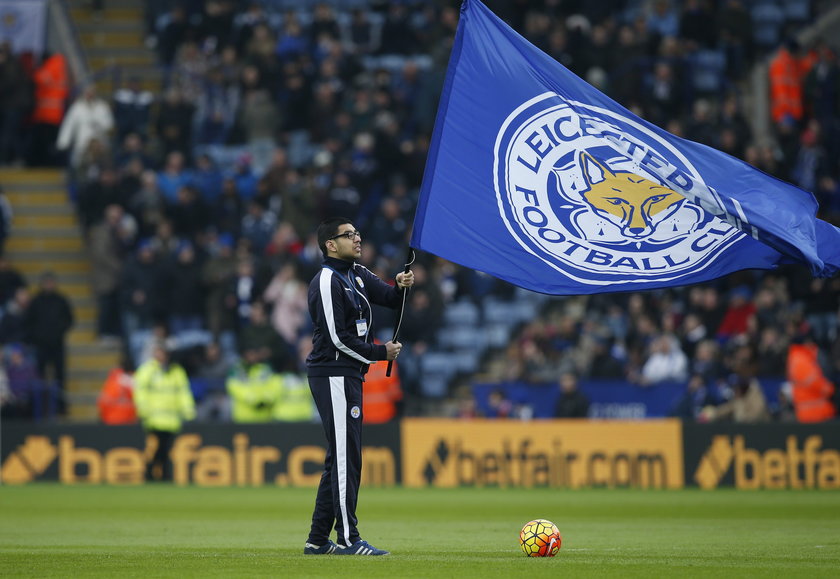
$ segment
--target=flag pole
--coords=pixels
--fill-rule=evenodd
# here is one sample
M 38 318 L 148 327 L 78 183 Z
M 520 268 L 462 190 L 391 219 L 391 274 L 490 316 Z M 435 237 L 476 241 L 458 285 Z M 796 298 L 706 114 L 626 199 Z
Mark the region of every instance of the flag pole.
M 394 331 L 392 342 L 396 342 L 398 338 L 404 312 L 408 292 L 408 288 L 400 288 L 402 293 L 400 306 L 398 312 L 397 322 Z M 416 255 L 413 249 L 409 246 L 403 273 L 408 273 L 411 266 L 415 260 Z M 386 373 L 386 377 L 390 377 L 392 372 L 393 360 L 389 360 L 388 363 Z

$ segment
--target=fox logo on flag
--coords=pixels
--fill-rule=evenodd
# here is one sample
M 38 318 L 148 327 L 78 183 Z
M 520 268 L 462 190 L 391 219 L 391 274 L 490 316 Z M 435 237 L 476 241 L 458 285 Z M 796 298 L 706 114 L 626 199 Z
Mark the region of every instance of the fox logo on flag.
M 509 28 L 477 0 L 464 0 L 427 163 L 410 245 L 537 292 L 561 295 L 646 289 L 703 282 L 743 268 L 772 268 L 783 262 L 806 262 L 815 275 L 832 276 L 840 266 L 840 230 L 815 218 L 817 206 L 813 195 L 767 175 L 726 154 L 677 137 L 642 120 L 583 81 Z

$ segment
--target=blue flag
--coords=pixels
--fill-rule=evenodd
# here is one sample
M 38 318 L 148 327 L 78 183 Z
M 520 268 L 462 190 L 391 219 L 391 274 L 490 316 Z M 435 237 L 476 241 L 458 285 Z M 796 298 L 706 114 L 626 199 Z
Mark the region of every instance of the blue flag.
M 673 135 L 639 118 L 598 91 L 517 34 L 478 0 L 464 0 L 437 117 L 410 245 L 537 292 L 559 295 L 636 290 L 700 283 L 741 269 L 770 269 L 783 262 L 805 262 L 816 276 L 832 276 L 840 266 L 840 229 L 816 218 L 817 204 L 812 194 L 774 178 L 729 155 Z

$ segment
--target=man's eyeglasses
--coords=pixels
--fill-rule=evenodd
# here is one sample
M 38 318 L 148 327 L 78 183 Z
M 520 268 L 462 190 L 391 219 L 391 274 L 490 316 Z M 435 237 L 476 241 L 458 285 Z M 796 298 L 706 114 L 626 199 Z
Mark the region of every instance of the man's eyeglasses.
M 346 232 L 338 234 L 328 239 L 331 240 L 335 240 L 341 237 L 347 238 L 348 240 L 352 240 L 357 237 L 361 240 L 361 233 L 358 231 L 346 231 Z

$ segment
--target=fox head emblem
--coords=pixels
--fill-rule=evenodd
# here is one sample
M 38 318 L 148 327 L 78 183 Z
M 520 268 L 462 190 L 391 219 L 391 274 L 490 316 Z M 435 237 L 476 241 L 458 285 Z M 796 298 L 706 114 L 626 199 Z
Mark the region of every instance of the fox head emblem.
M 601 217 L 605 218 L 619 227 L 623 235 L 629 239 L 641 240 L 651 235 L 655 230 L 657 224 L 672 214 L 679 208 L 684 197 L 674 191 L 647 179 L 628 172 L 614 172 L 584 151 L 580 156 L 580 165 L 585 183 L 587 188 L 581 192 L 583 200 Z

